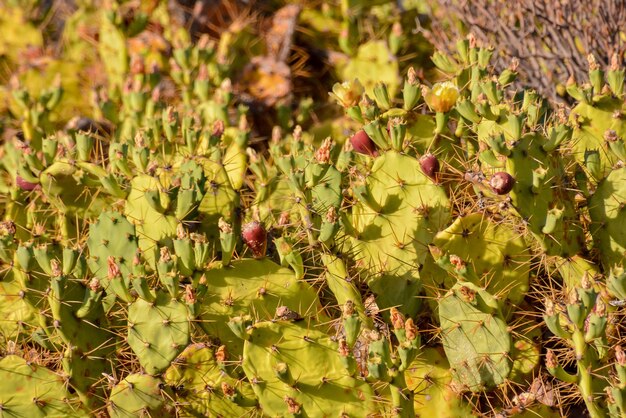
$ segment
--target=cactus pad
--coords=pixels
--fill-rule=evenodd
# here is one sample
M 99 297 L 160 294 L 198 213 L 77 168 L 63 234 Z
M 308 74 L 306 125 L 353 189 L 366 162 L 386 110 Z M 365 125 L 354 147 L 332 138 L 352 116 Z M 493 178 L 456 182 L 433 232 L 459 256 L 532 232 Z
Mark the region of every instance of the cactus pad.
M 510 358 L 511 346 L 511 338 L 506 325 L 499 310 L 497 302 L 491 295 L 482 289 L 468 282 L 458 282 L 440 302 L 439 312 L 442 334 L 443 346 L 450 364 L 453 377 L 458 384 L 471 391 L 480 391 L 488 388 L 492 388 L 504 382 L 511 370 L 512 363 Z
M 308 329 L 305 323 L 276 322 L 258 322 L 250 332 L 245 342 L 243 368 L 254 390 L 265 413 L 274 416 L 290 416 L 299 413 L 305 416 L 319 416 L 344 413 L 350 416 L 363 416 L 369 412 L 375 411 L 372 401 L 372 390 L 367 384 L 352 377 L 345 367 L 338 349 L 338 344 L 331 341 L 327 335 L 313 329 Z
M 146 372 L 153 375 L 161 372 L 167 368 L 171 362 L 187 344 L 190 336 L 190 326 L 187 307 L 183 304 L 173 299 L 167 293 L 158 293 L 155 302 L 148 302 L 142 299 L 137 299 L 128 309 L 128 343 Z

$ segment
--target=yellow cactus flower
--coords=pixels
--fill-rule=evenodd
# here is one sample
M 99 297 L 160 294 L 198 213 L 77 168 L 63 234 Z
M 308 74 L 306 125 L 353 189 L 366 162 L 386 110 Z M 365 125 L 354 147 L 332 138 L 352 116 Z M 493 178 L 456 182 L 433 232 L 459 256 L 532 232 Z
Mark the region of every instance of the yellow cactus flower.
M 361 97 L 364 92 L 364 88 L 357 78 L 353 82 L 348 81 L 341 83 L 335 83 L 332 88 L 333 92 L 328 94 L 334 98 L 345 108 L 349 108 L 357 105 Z
M 426 103 L 433 111 L 443 113 L 447 112 L 455 105 L 459 95 L 459 90 L 454 83 L 447 81 L 441 83 L 437 83 L 424 95 Z

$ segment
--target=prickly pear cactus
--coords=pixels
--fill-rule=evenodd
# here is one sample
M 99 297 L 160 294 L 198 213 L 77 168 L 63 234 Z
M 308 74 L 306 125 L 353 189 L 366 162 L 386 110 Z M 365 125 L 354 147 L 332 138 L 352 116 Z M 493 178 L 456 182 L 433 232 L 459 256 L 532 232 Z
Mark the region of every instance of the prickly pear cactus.
M 188 309 L 184 304 L 174 299 L 168 293 L 157 293 L 155 300 L 151 302 L 139 299 L 132 303 L 128 309 L 128 343 L 146 372 L 154 375 L 164 371 L 188 343 L 190 336 L 190 326 Z
M 159 379 L 149 375 L 135 374 L 131 374 L 112 388 L 108 403 L 107 410 L 112 417 L 131 417 L 139 415 L 162 416 L 172 416 L 165 411 L 164 393 L 162 388 L 163 382 Z
M 370 416 L 425 417 L 582 415 L 585 408 L 591 418 L 622 417 L 626 408 L 626 357 L 620 323 L 626 299 L 624 68 L 618 51 L 605 70 L 589 55 L 589 79 L 556 88 L 568 98 L 557 104 L 515 84 L 518 62 L 495 74 L 492 50 L 470 36 L 457 42 L 455 55 L 434 51 L 422 43 L 438 10 L 409 2 L 351 0 L 325 4 L 319 8 L 270 1 L 254 13 L 242 2 L 197 7 L 189 14 L 172 2 L 82 1 L 65 8 L 46 2 L 2 2 L 0 10 L 0 312 L 0 416 Z
M 511 370 L 511 338 L 496 300 L 489 293 L 477 286 L 467 282 L 459 282 L 442 298 L 439 304 L 439 316 L 441 327 L 443 346 L 451 368 L 451 372 L 455 382 L 468 390 L 475 391 L 480 391 L 497 386 L 505 382 Z
M 419 269 L 427 254 L 427 246 L 432 240 L 434 236 L 449 220 L 449 201 L 445 191 L 422 173 L 418 160 L 394 151 L 389 151 L 374 160 L 371 170 L 364 182 L 352 187 L 359 200 L 352 209 L 351 224 L 353 237 L 352 250 L 358 266 L 363 268 L 367 271 L 369 286 L 379 295 L 378 302 L 382 307 L 400 305 L 402 310 L 411 315 L 416 313 L 419 305 L 418 296 L 421 288 Z
M 85 417 L 89 414 L 82 410 L 80 403 L 69 392 L 63 378 L 53 371 L 35 363 L 29 362 L 16 355 L 8 355 L 0 360 L 0 403 L 3 415 L 14 416 L 44 417 L 51 416 Z
M 375 410 L 372 390 L 366 383 L 355 378 L 351 369 L 346 363 L 348 359 L 340 353 L 339 344 L 333 341 L 325 334 L 310 328 L 303 322 L 279 321 L 273 322 L 259 322 L 243 336 L 245 340 L 242 366 L 264 411 L 272 415 L 294 416 L 298 415 L 311 416 L 332 414 L 340 411 L 351 416 L 365 416 L 366 412 Z
M 608 271 L 615 267 L 624 267 L 626 250 L 625 234 L 626 228 L 626 191 L 624 187 L 626 179 L 626 168 L 620 168 L 610 172 L 605 179 L 601 181 L 589 201 L 589 210 L 593 223 L 591 227 L 593 231 L 593 236 L 604 268 Z
M 452 376 L 448 362 L 444 354 L 435 348 L 426 348 L 405 372 L 408 388 L 415 392 L 415 408 L 416 416 L 447 418 L 466 416 L 473 416 L 471 406 L 462 399 L 459 399 L 453 387 Z
M 497 224 L 480 213 L 474 213 L 457 219 L 446 229 L 438 233 L 433 240 L 432 245 L 445 252 L 456 255 L 471 264 L 480 280 L 476 285 L 483 287 L 491 294 L 508 303 L 515 305 L 521 302 L 529 289 L 530 252 L 524 238 L 513 227 L 502 222 Z M 429 261 L 424 271 L 426 291 L 436 297 L 436 288 L 450 288 L 456 280 L 454 276 L 446 273 Z
M 244 259 L 233 262 L 229 267 L 212 269 L 205 272 L 206 294 L 200 305 L 200 325 L 211 335 L 219 339 L 220 343 L 226 345 L 232 356 L 240 356 L 243 350 L 241 339 L 236 336 L 227 324 L 230 318 L 245 315 L 253 315 L 257 321 L 272 319 L 278 306 L 285 306 L 303 317 L 316 317 L 320 309 L 316 292 L 308 283 L 296 279 L 292 271 L 281 267 L 270 260 L 260 260 Z
M 203 343 L 196 343 L 188 346 L 172 363 L 164 375 L 165 383 L 174 390 L 174 397 L 180 412 L 184 416 L 239 416 L 248 414 L 256 407 L 257 401 L 249 383 L 229 376 L 227 366 L 232 360 L 228 358 L 226 346 L 221 346 L 216 350 Z

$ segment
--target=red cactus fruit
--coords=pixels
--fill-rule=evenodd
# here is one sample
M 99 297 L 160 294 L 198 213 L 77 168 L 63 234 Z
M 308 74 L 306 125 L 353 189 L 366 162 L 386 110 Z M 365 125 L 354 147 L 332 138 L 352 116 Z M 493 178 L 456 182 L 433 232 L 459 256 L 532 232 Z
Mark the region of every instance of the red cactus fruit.
M 360 130 L 353 135 L 350 139 L 351 144 L 356 152 L 367 155 L 373 156 L 377 156 L 378 154 L 375 143 L 371 139 L 364 130 Z
M 25 180 L 21 176 L 17 175 L 15 181 L 16 185 L 21 189 L 25 191 L 31 191 L 35 189 L 39 186 L 37 183 L 33 183 Z
M 257 221 L 252 221 L 243 226 L 242 231 L 242 237 L 247 246 L 251 249 L 255 258 L 261 258 L 265 256 L 267 247 L 267 232 L 261 223 Z
M 440 169 L 440 164 L 437 158 L 432 154 L 429 153 L 424 155 L 419 159 L 419 163 L 422 170 L 425 175 L 434 180 L 437 180 L 437 175 Z
M 515 179 L 509 174 L 505 172 L 496 172 L 492 177 L 490 181 L 490 185 L 492 189 L 495 193 L 499 195 L 503 195 L 509 193 L 512 189 L 515 183 Z

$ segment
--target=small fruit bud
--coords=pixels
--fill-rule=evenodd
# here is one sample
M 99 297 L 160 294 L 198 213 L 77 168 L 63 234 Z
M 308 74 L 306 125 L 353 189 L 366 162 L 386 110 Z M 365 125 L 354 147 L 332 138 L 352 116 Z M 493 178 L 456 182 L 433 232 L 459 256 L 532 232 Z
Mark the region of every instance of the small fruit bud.
M 552 350 L 548 348 L 546 355 L 546 365 L 548 369 L 554 369 L 558 366 L 558 362 L 557 361 L 556 356 Z
M 456 270 L 460 270 L 464 268 L 466 265 L 464 261 L 459 256 L 452 254 L 454 255 L 450 255 L 449 260 L 450 258 L 450 263 L 454 266 Z
M 218 221 L 218 227 L 222 233 L 228 234 L 232 233 L 232 226 L 228 223 L 225 221 L 223 217 L 221 217 Z
M 476 48 L 477 44 L 477 40 L 474 34 L 472 33 L 471 32 L 468 36 L 469 46 L 469 48 Z
M 60 263 L 56 259 L 52 259 L 51 261 L 50 259 L 50 264 L 52 272 L 52 276 L 55 277 L 59 277 L 62 275 L 62 271 Z
M 626 366 L 626 354 L 620 344 L 615 347 L 615 355 L 617 363 L 621 366 Z
M 404 329 L 405 325 L 405 319 L 403 315 L 395 308 L 391 308 L 390 312 L 391 322 L 393 326 L 394 330 Z
M 546 298 L 544 303 L 545 307 L 545 311 L 547 316 L 553 316 L 555 313 L 554 307 L 554 303 L 551 299 L 547 298 Z
M 354 314 L 354 302 L 351 300 L 347 300 L 343 307 L 343 313 L 344 317 L 348 317 Z
M 606 130 L 604 133 L 604 139 L 608 142 L 616 142 L 619 138 L 616 131 L 614 130 Z
M 205 274 L 203 274 L 200 278 L 198 282 L 199 285 L 206 286 L 207 282 L 207 279 Z
M 476 296 L 476 292 L 473 290 L 465 286 L 461 286 L 459 290 L 461 294 L 463 300 L 470 303 L 474 301 Z
M 14 222 L 10 220 L 0 222 L 0 232 L 5 233 L 3 234 L 14 235 L 16 232 L 16 226 Z
M 302 318 L 297 312 L 293 311 L 286 306 L 280 306 L 276 308 L 276 310 L 275 317 L 280 320 L 287 321 L 298 321 L 302 319 Z
M 94 277 L 95 278 L 92 278 L 88 285 L 89 289 L 94 292 L 97 292 L 101 290 L 102 288 L 100 281 L 98 278 Z
M 281 142 L 282 138 L 282 130 L 279 126 L 275 126 L 272 128 L 271 141 L 272 143 L 277 144 Z
M 260 222 L 256 221 L 253 221 L 243 226 L 242 237 L 247 246 L 252 250 L 254 258 L 261 258 L 265 256 L 267 245 L 267 232 Z
M 302 137 L 303 131 L 301 126 L 300 125 L 296 125 L 292 133 L 294 141 L 298 142 L 302 141 Z
M 226 346 L 224 345 L 222 345 L 216 350 L 215 355 L 215 359 L 219 362 L 225 362 L 227 359 L 227 353 Z
M 142 57 L 138 55 L 133 55 L 131 58 L 130 69 L 130 73 L 134 75 L 139 75 L 144 73 L 145 71 L 145 65 L 144 61 Z
M 342 357 L 346 357 L 349 356 L 350 352 L 350 349 L 345 339 L 341 339 L 339 342 L 339 346 L 338 349 L 339 353 Z
M 410 67 L 407 73 L 407 80 L 410 85 L 415 86 L 419 84 L 416 70 L 412 67 Z
M 222 382 L 221 385 L 221 389 L 225 397 L 230 398 L 232 398 L 235 394 L 235 388 L 226 382 Z
M 319 149 L 315 153 L 315 159 L 320 163 L 325 164 L 330 161 L 330 153 L 333 143 L 330 137 L 327 137 L 323 142 Z
M 589 54 L 587 57 L 589 68 L 590 71 L 593 71 L 598 69 L 599 67 L 595 58 L 593 54 Z
M 406 320 L 405 325 L 405 332 L 406 338 L 410 341 L 412 341 L 416 339 L 418 334 L 418 329 L 414 322 L 412 318 L 410 318 Z
M 372 156 L 377 156 L 378 154 L 376 147 L 374 143 L 364 130 L 361 130 L 356 133 L 350 138 L 350 142 L 354 150 L 359 153 Z
M 619 63 L 619 57 L 618 53 L 613 53 L 611 57 L 609 69 L 609 71 L 618 71 L 620 66 Z
M 121 272 L 119 267 L 115 261 L 115 259 L 113 256 L 109 256 L 107 260 L 108 269 L 107 274 L 108 279 L 113 279 L 121 276 Z
M 196 295 L 194 290 L 192 286 L 188 284 L 185 287 L 185 291 L 184 295 L 185 301 L 187 304 L 192 305 L 196 303 L 197 301 Z
M 212 131 L 211 135 L 217 138 L 221 138 L 224 132 L 225 128 L 224 122 L 221 120 L 216 120 L 213 125 L 212 127 Z
M 592 284 L 590 279 L 589 274 L 587 271 L 585 271 L 581 279 L 581 287 L 586 290 L 588 290 L 592 288 Z
M 336 223 L 338 220 L 338 216 L 336 210 L 334 206 L 331 206 L 328 210 L 325 216 L 325 218 L 326 222 L 331 223 Z
M 176 228 L 177 238 L 180 240 L 187 238 L 187 233 L 182 223 L 179 223 Z
M 602 317 L 606 316 L 606 306 L 604 302 L 602 300 L 600 296 L 597 297 L 596 303 L 594 307 L 594 311 L 597 316 Z
M 160 248 L 160 257 L 159 262 L 166 263 L 170 262 L 171 260 L 171 255 L 169 249 L 169 248 L 164 246 Z
M 292 414 L 299 414 L 301 409 L 301 404 L 297 403 L 295 399 L 288 396 L 284 396 L 284 402 L 285 402 L 288 408 L 288 412 Z
M 494 174 L 490 181 L 490 185 L 492 189 L 495 193 L 499 195 L 503 195 L 509 193 L 512 189 L 515 183 L 515 179 L 509 174 L 505 172 L 499 172 Z

